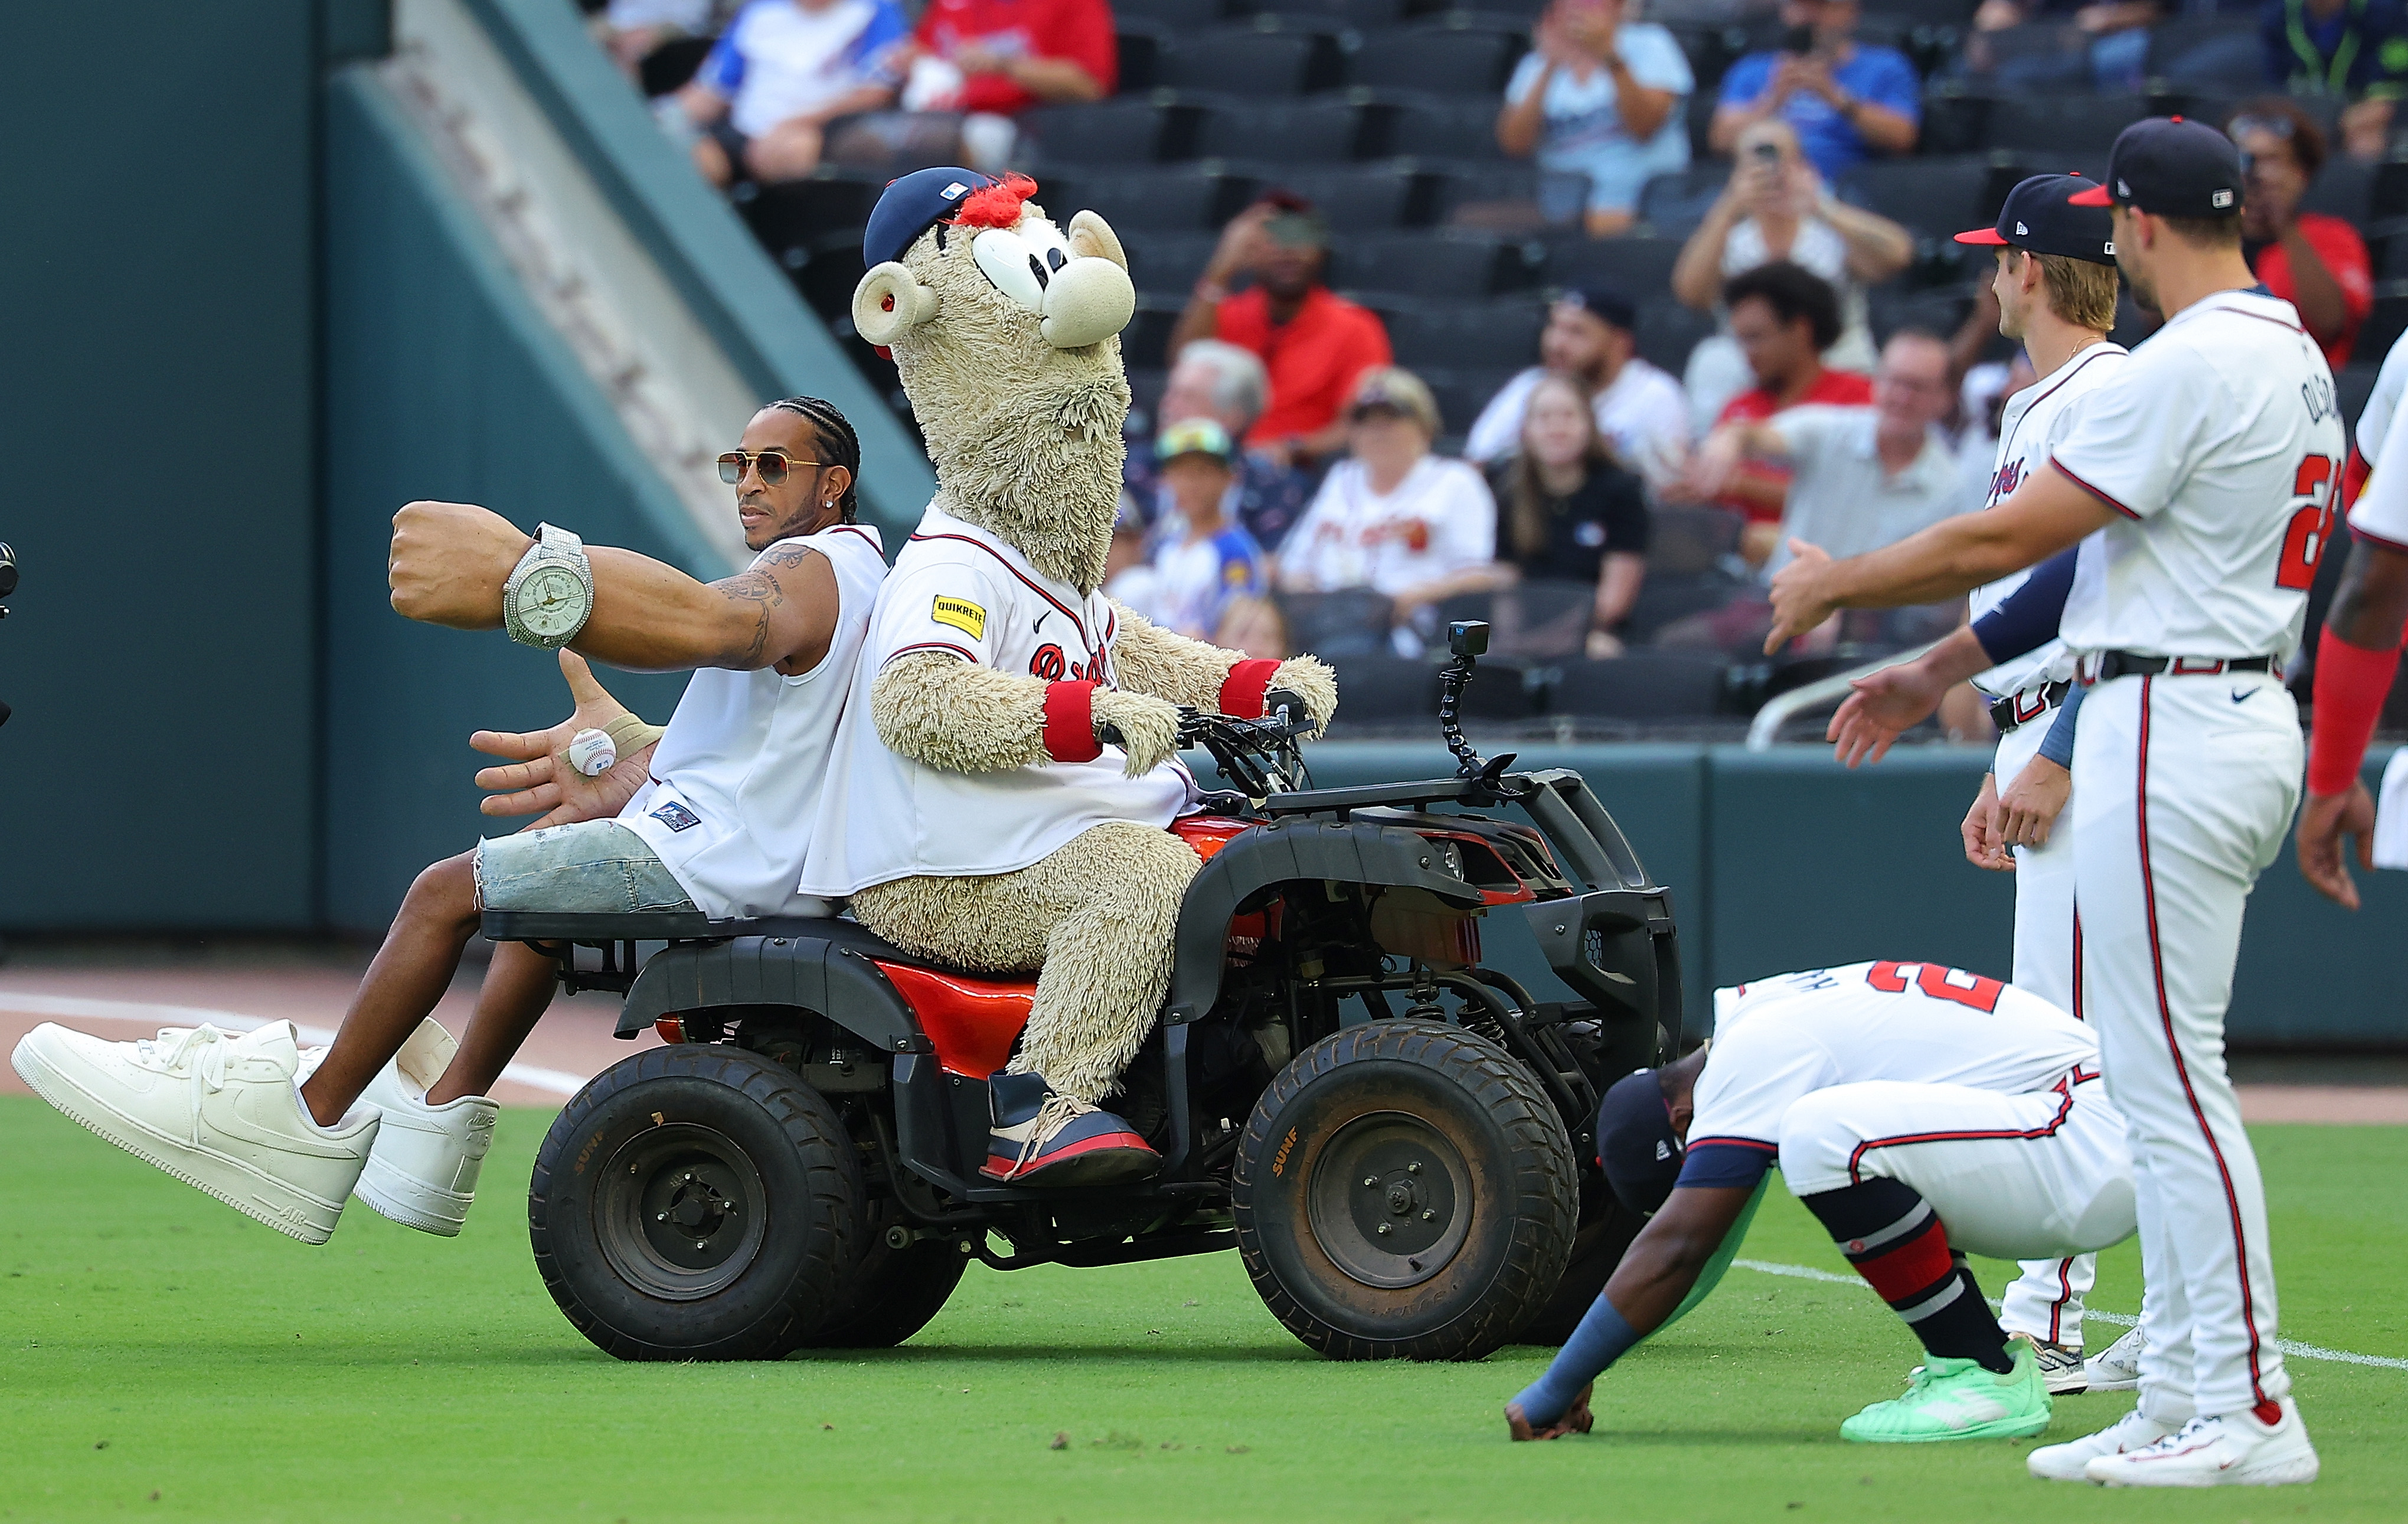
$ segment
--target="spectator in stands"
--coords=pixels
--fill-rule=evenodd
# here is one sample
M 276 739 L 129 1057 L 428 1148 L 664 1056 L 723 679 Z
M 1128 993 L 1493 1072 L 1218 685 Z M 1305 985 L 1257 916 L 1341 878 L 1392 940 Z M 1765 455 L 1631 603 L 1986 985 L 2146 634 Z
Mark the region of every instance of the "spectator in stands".
M 1738 136 L 1738 160 L 1724 191 L 1683 249 L 1671 273 L 1672 293 L 1686 305 L 1701 310 L 1726 306 L 1724 333 L 1696 346 L 1684 379 L 1694 414 L 1711 420 L 1724 401 L 1747 385 L 1747 369 L 1730 335 L 1725 288 L 1732 278 L 1773 261 L 1785 261 L 1808 270 L 1827 284 L 1839 301 L 1841 326 L 1827 361 L 1841 369 L 1868 370 L 1875 360 L 1862 288 L 1891 278 L 1911 262 L 1914 246 L 1911 233 L 1885 218 L 1837 200 L 1801 151 L 1799 137 L 1785 122 L 1768 121 L 1753 124 Z
M 1731 398 L 1719 413 L 1718 425 L 1759 422 L 1804 403 L 1860 407 L 1872 401 L 1871 381 L 1862 373 L 1826 368 L 1820 356 L 1838 337 L 1838 306 L 1829 286 L 1809 271 L 1785 261 L 1764 265 L 1732 279 L 1726 289 L 1731 329 L 1757 384 Z M 1761 564 L 1775 547 L 1788 483 L 1787 468 L 1761 459 L 1747 459 L 1732 469 L 1692 473 L 1666 496 L 1679 499 L 1721 502 L 1748 519 L 1741 552 L 1749 564 Z
M 1018 136 L 1012 118 L 1037 105 L 1087 103 L 1109 97 L 1117 87 L 1118 46 L 1107 0 L 929 0 L 913 36 L 917 50 L 904 100 L 906 109 L 964 111 L 963 150 L 970 167 L 996 173 L 1010 165 Z
M 2265 79 L 2270 87 L 2297 95 L 2329 95 L 2347 101 L 2339 124 L 2344 146 L 2353 157 L 2372 161 L 2384 157 L 2395 106 L 2408 92 L 2408 13 L 2399 0 L 2262 0 L 2259 29 Z
M 1462 462 L 1434 456 L 1429 449 L 1441 425 L 1429 388 L 1409 371 L 1383 366 L 1364 374 L 1351 395 L 1343 421 L 1351 455 L 1331 467 L 1305 517 L 1294 527 L 1279 559 L 1278 580 L 1287 592 L 1316 593 L 1368 587 L 1391 600 L 1394 645 L 1400 654 L 1417 654 L 1432 628 L 1431 607 L 1451 595 L 1497 585 L 1495 502 L 1479 471 Z
M 1157 441 L 1172 424 L 1204 418 L 1216 423 L 1232 439 L 1242 440 L 1266 406 L 1268 383 L 1267 368 L 1254 352 L 1217 339 L 1197 339 L 1182 349 L 1156 410 Z M 1242 451 L 1237 457 L 1226 507 L 1233 522 L 1244 529 L 1266 552 L 1274 552 L 1310 500 L 1311 483 L 1305 474 L 1264 454 Z M 1130 449 L 1125 479 L 1157 522 L 1175 509 L 1158 467 L 1159 444 Z
M 1510 156 L 1536 156 L 1541 168 L 1585 177 L 1586 194 L 1577 211 L 1591 237 L 1616 237 L 1633 226 L 1641 189 L 1650 176 L 1683 170 L 1690 160 L 1684 108 L 1696 84 L 1687 62 L 1673 36 L 1659 24 L 1625 20 L 1627 0 L 1553 0 L 1537 23 L 1533 50 L 1524 56 L 1511 79 L 1497 127 L 1498 142 Z M 1572 208 L 1547 207 L 1549 221 L 1572 221 Z
M 1967 42 L 1967 61 L 1976 72 L 1988 74 L 2002 86 L 2038 91 L 2090 88 L 2104 92 L 2134 92 L 2143 88 L 2147 74 L 2150 31 L 2164 13 L 2157 0 L 1985 0 L 1973 16 L 1974 36 Z M 2057 22 L 2060 36 L 2049 38 L 2047 45 L 1992 59 L 1991 35 L 2028 25 Z
M 2325 162 L 2327 142 L 2313 117 L 2294 101 L 2275 95 L 2245 103 L 2227 124 L 2226 132 L 2240 150 L 2244 171 L 2242 231 L 2254 272 L 2273 295 L 2292 303 L 2336 373 L 2349 362 L 2358 330 L 2373 308 L 2373 280 L 2368 250 L 2358 231 L 2343 218 L 2300 210 L 2300 202 Z
M 641 61 L 665 44 L 686 37 L 709 37 L 714 30 L 715 0 L 609 0 L 591 21 L 593 34 L 631 80 L 638 79 Z
M 1592 400 L 1579 377 L 1549 371 L 1529 389 L 1515 453 L 1492 469 L 1490 482 L 1507 528 L 1507 562 L 1524 578 L 1571 580 L 1594 584 L 1595 593 L 1583 649 L 1591 660 L 1619 656 L 1624 649 L 1615 630 L 1628 614 L 1643 580 L 1650 525 L 1641 482 L 1617 463 L 1596 418 Z
M 1621 460 L 1659 488 L 1676 479 L 1685 461 L 1691 432 L 1687 401 L 1678 381 L 1637 354 L 1636 304 L 1617 291 L 1591 289 L 1565 291 L 1553 305 L 1540 341 L 1540 364 L 1516 375 L 1489 401 L 1470 429 L 1464 453 L 1472 462 L 1488 463 L 1512 452 L 1520 436 L 1526 404 L 1541 379 L 1550 371 L 1576 376 L 1592 393 L 1597 427 Z
M 1793 467 L 1777 539 L 1765 570 L 1769 576 L 1789 561 L 1791 539 L 1820 546 L 1837 557 L 1859 554 L 1894 543 L 1962 509 L 1957 461 L 1938 424 L 1956 405 L 1947 341 L 1929 332 L 1908 329 L 1894 335 L 1883 351 L 1872 389 L 1872 406 L 1801 406 L 1761 420 L 1737 419 L 1716 429 L 1699 447 L 1692 468 L 1697 486 L 1704 495 L 1723 491 L 1747 458 L 1781 460 Z
M 1803 144 L 1805 155 L 1826 179 L 1836 180 L 1870 155 L 1912 152 L 1919 132 L 1920 79 L 1913 64 L 1894 49 L 1858 44 L 1853 37 L 1859 15 L 1857 0 L 1784 0 L 1781 13 L 1790 31 L 1781 50 L 1751 53 L 1735 62 L 1724 77 L 1709 140 L 1715 152 L 1731 152 L 1748 127 L 1776 118 L 1789 122 Z
M 721 36 L 690 85 L 660 104 L 659 118 L 674 134 L 688 140 L 696 168 L 722 188 L 740 178 L 772 181 L 803 178 L 820 164 L 824 126 L 838 117 L 882 108 L 894 100 L 908 47 L 908 24 L 895 0 L 751 0 Z
M 1227 511 L 1226 501 L 1235 483 L 1238 448 L 1227 431 L 1211 419 L 1195 418 L 1169 424 L 1155 439 L 1164 486 L 1172 498 L 1178 518 L 1154 555 L 1153 619 L 1177 633 L 1202 640 L 1215 640 L 1225 611 L 1234 597 L 1259 596 L 1266 587 L 1264 550 Z
M 1173 331 L 1168 347 L 1174 362 L 1193 340 L 1213 337 L 1255 353 L 1268 367 L 1269 402 L 1244 436 L 1247 448 L 1284 467 L 1300 467 L 1336 453 L 1350 443 L 1350 424 L 1341 414 L 1365 372 L 1390 365 L 1392 353 L 1384 327 L 1374 313 L 1333 295 L 1323 281 L 1328 238 L 1326 225 L 1308 202 L 1285 192 L 1275 192 L 1240 213 L 1227 225 Z M 1230 284 L 1249 275 L 1252 287 L 1233 295 Z

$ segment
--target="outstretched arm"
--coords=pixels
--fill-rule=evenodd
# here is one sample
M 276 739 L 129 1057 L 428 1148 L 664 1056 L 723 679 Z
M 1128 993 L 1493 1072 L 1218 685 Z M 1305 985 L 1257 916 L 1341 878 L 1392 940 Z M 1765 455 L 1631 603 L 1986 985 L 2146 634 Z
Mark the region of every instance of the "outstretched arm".
M 1550 1439 L 1588 1428 L 1587 1397 L 1595 1378 L 1638 1341 L 1668 1322 L 1684 1303 L 1756 1193 L 1759 1184 L 1743 1186 L 1676 1187 L 1627 1249 L 1606 1287 L 1543 1376 L 1509 1403 L 1506 1415 L 1513 1439 Z
M 963 773 L 990 773 L 1054 761 L 1090 761 L 1102 753 L 1098 731 L 1108 726 L 1121 735 L 1128 777 L 1140 776 L 1178 751 L 1179 714 L 1175 706 L 1160 698 L 1078 683 L 1053 683 L 1032 676 L 1001 672 L 939 651 L 907 651 L 887 663 L 871 684 L 872 720 L 888 749 L 928 767 Z
M 1886 608 L 1943 601 L 2069 548 L 2112 521 L 2114 510 L 2051 463 L 1995 508 L 1952 516 L 1885 549 L 1836 562 L 1813 546 L 1792 540 L 1797 558 L 1774 577 L 1770 593 L 1776 618 L 1763 648 L 1770 654 L 1789 640 L 1816 626 L 1841 608 Z
M 815 667 L 832 641 L 838 605 L 833 569 L 819 553 L 786 544 L 770 550 L 744 572 L 707 584 L 666 564 L 626 550 L 595 545 L 586 549 L 595 588 L 593 612 L 570 648 L 629 670 L 672 671 L 709 667 L 751 670 L 773 666 L 793 675 Z M 466 630 L 501 627 L 503 587 L 533 539 L 499 515 L 476 505 L 423 501 L 407 504 L 395 516 L 389 570 L 392 604 L 405 617 Z
M 1319 736 L 1333 717 L 1339 697 L 1334 671 L 1315 657 L 1299 656 L 1278 662 L 1255 658 L 1167 630 L 1118 605 L 1119 630 L 1112 646 L 1112 658 L 1124 688 L 1203 711 L 1250 718 L 1261 715 L 1265 692 L 1273 689 L 1288 691 L 1303 701 L 1314 724 L 1311 735 Z

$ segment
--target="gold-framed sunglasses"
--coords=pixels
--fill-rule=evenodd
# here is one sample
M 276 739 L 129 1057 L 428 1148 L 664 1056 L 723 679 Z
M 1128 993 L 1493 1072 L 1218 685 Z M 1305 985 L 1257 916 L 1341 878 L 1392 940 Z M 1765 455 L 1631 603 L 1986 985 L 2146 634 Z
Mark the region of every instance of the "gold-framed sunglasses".
M 756 453 L 733 451 L 720 454 L 716 460 L 721 480 L 727 484 L 740 483 L 749 469 L 756 469 L 763 482 L 773 487 L 782 484 L 795 468 L 804 467 L 824 467 L 828 463 L 796 459 L 780 450 L 773 449 Z

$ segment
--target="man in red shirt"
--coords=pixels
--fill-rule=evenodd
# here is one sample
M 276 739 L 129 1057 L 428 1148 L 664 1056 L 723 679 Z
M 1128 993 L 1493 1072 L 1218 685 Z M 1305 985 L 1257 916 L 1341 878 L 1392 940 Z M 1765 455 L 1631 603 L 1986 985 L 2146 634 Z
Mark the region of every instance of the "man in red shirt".
M 1828 282 L 1791 262 L 1776 260 L 1743 272 L 1727 282 L 1724 295 L 1731 330 L 1758 383 L 1728 401 L 1716 423 L 1757 422 L 1801 404 L 1871 405 L 1873 389 L 1870 378 L 1856 372 L 1826 368 L 1820 354 L 1839 338 L 1841 324 L 1837 297 Z M 1746 515 L 1748 523 L 1741 552 L 1753 564 L 1760 564 L 1773 548 L 1784 512 L 1790 472 L 1783 466 L 1751 459 L 1738 467 L 1723 489 L 1720 504 Z M 1686 494 L 1676 488 L 1670 496 L 1700 498 L 1705 495 L 1692 487 Z
M 1039 104 L 1091 102 L 1111 94 L 1117 85 L 1117 47 L 1107 0 L 931 0 L 913 35 L 922 50 L 956 66 L 965 76 L 957 108 L 965 112 L 1011 116 Z
M 2242 233 L 2252 252 L 2252 270 L 2274 295 L 2292 303 L 2335 372 L 2348 364 L 2356 336 L 2374 303 L 2369 251 L 2358 231 L 2343 218 L 2299 210 L 2299 203 L 2326 159 L 2327 144 L 2314 119 L 2296 103 L 2282 97 L 2267 97 L 2243 105 L 2226 129 L 2242 154 L 2244 170 Z
M 1322 281 L 1328 240 L 1326 228 L 1308 202 L 1276 192 L 1242 212 L 1229 223 L 1170 337 L 1170 358 L 1192 340 L 1215 337 L 1260 355 L 1269 374 L 1269 403 L 1245 437 L 1249 450 L 1292 467 L 1344 451 L 1348 441 L 1344 407 L 1363 372 L 1391 364 L 1393 352 L 1377 314 L 1333 295 Z M 1254 276 L 1253 287 L 1233 296 L 1228 283 L 1244 273 Z

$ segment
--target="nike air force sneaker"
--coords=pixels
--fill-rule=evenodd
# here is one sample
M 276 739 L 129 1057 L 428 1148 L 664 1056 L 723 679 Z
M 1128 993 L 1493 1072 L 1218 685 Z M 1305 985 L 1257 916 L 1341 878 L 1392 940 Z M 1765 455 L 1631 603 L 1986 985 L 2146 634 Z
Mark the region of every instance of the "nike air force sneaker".
M 294 1087 L 299 1057 L 293 1024 L 280 1020 L 240 1036 L 210 1026 L 164 1029 L 153 1039 L 116 1043 L 46 1022 L 26 1035 L 12 1053 L 12 1067 L 36 1093 L 96 1135 L 275 1229 L 308 1244 L 322 1244 L 330 1237 L 379 1133 L 380 1113 L 371 1105 L 356 1106 L 332 1128 L 321 1128 L 308 1114 Z
M 370 1081 L 362 1100 L 382 1112 L 383 1123 L 353 1192 L 380 1215 L 413 1229 L 441 1236 L 457 1236 L 472 1201 L 482 1161 L 490 1148 L 498 1108 L 491 1098 L 466 1097 L 431 1107 L 423 1097 L 450 1064 L 457 1045 L 443 1026 L 426 1017 L 394 1059 Z
M 2314 1482 L 2321 1465 L 2291 1398 L 2273 1405 L 2276 1421 L 2269 1424 L 2252 1411 L 2194 1418 L 2178 1431 L 2147 1446 L 2094 1458 L 2084 1468 L 2087 1480 L 2108 1486 L 2201 1488 L 2225 1485 L 2274 1486 Z
M 2026 1457 L 2030 1474 L 2047 1480 L 2086 1481 L 2086 1466 L 2096 1459 L 2144 1448 L 2166 1437 L 2172 1431 L 2135 1409 L 2108 1428 L 2071 1442 L 2036 1448 Z
M 2087 1361 L 2087 1390 L 2095 1392 L 2113 1392 L 2137 1389 L 2140 1378 L 2139 1364 L 2144 1345 L 2140 1329 L 2136 1327 Z
M 2018 1336 L 2008 1341 L 2014 1366 L 2008 1373 L 1994 1373 L 1973 1359 L 1929 1356 L 1912 1376 L 1908 1391 L 1899 1398 L 1870 1405 L 1842 1424 L 1842 1438 L 1860 1443 L 1924 1443 L 2029 1436 L 2043 1431 L 2051 1419 L 2051 1402 L 2028 1339 Z

